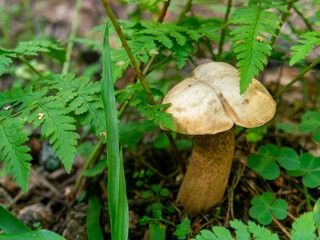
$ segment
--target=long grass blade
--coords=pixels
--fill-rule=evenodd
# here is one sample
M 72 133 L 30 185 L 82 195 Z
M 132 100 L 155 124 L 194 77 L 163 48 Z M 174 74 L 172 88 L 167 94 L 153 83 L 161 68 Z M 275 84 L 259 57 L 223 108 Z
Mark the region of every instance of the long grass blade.
M 128 238 L 128 222 L 129 218 L 127 201 L 125 191 L 125 184 L 122 159 L 119 153 L 119 142 L 117 120 L 117 112 L 115 99 L 111 65 L 111 52 L 109 42 L 109 33 L 108 24 L 107 22 L 103 44 L 103 68 L 101 84 L 101 90 L 105 112 L 106 124 L 107 151 L 108 173 L 108 196 L 112 238 L 116 240 L 124 240 Z
M 4 206 L 0 205 L 0 229 L 4 232 L 8 234 L 18 234 L 27 232 L 31 231 L 26 225 L 9 212 Z
M 92 197 L 89 199 L 89 203 L 87 217 L 87 229 L 88 239 L 91 240 L 103 240 L 103 237 L 99 222 L 100 213 L 101 209 L 101 205 L 97 197 Z
M 32 231 L 26 232 L 19 234 L 0 234 L 0 240 L 66 240 L 66 239 L 53 232 L 46 230 L 35 230 L 37 231 Z

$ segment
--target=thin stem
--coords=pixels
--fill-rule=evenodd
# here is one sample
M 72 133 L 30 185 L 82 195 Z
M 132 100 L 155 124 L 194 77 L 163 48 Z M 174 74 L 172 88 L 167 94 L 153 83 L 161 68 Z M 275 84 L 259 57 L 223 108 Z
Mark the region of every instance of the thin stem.
M 91 154 L 84 167 L 82 171 L 80 176 L 77 181 L 76 184 L 74 192 L 74 196 L 76 195 L 81 183 L 84 176 L 83 174 L 85 170 L 87 170 L 92 163 L 93 163 L 97 156 L 99 152 L 100 152 L 104 145 L 103 144 L 103 140 L 100 140 Z
M 135 59 L 128 44 L 122 31 L 111 9 L 107 0 L 101 0 L 106 12 L 110 19 L 121 41 L 123 46 L 127 53 L 133 66 L 136 73 L 143 87 L 147 94 L 147 97 L 151 104 L 155 105 L 158 103 L 156 103 L 152 94 L 149 88 L 146 83 L 144 76 Z M 171 134 L 166 132 L 168 138 L 172 146 L 175 153 L 178 157 L 180 163 L 182 163 L 181 167 L 183 172 L 183 169 L 185 169 L 185 163 L 184 159 L 179 151 L 177 146 Z
M 272 219 L 278 226 L 286 236 L 290 239 L 291 239 L 290 233 L 286 230 L 282 224 L 273 216 L 272 215 Z
M 277 29 L 270 42 L 270 46 L 272 47 L 277 39 L 283 25 L 285 21 L 286 21 L 290 14 L 289 13 L 289 12 L 293 5 L 294 1 L 293 1 L 289 3 L 288 2 L 287 10 L 288 11 L 283 14 L 281 20 L 283 21 L 278 25 L 280 26 L 279 29 Z
M 23 62 L 34 72 L 41 78 L 43 77 L 41 73 L 34 67 L 32 65 L 30 62 L 21 56 L 17 55 L 17 58 Z
M 71 55 L 73 47 L 74 39 L 76 35 L 76 32 L 78 24 L 78 20 L 81 4 L 82 0 L 77 0 L 76 2 L 76 6 L 74 18 L 72 24 L 72 26 L 70 35 L 67 46 L 66 57 L 66 62 L 64 63 L 62 72 L 63 74 L 67 74 L 69 69 L 71 57 Z
M 168 0 L 168 1 L 164 3 L 163 7 L 159 16 L 157 22 L 158 23 L 162 22 L 165 16 L 171 0 Z
M 217 56 L 216 57 L 216 58 L 218 62 L 221 58 L 222 53 L 223 49 L 224 42 L 226 30 L 227 29 L 223 28 L 221 33 L 219 47 L 219 51 Z M 228 23 L 227 22 L 229 18 L 232 4 L 232 0 L 228 0 L 226 12 L 224 18 L 224 23 Z
M 121 41 L 124 48 L 125 49 L 133 67 L 143 87 L 147 94 L 148 99 L 151 104 L 156 105 L 156 103 L 152 94 L 149 88 L 146 83 L 144 76 L 141 71 L 135 59 L 129 46 L 121 29 L 118 23 L 117 22 L 116 18 L 111 9 L 107 0 L 101 0 L 106 12 L 110 19 Z
M 308 190 L 306 186 L 304 186 L 304 194 L 306 198 L 306 200 L 308 211 L 312 211 L 312 206 L 309 193 L 308 194 Z
M 300 79 L 308 72 L 312 69 L 318 64 L 320 63 L 320 58 L 318 58 L 318 59 L 314 61 L 314 62 L 304 69 L 303 69 L 301 73 L 288 84 L 279 91 L 274 97 L 274 98 L 278 98 L 279 97 L 286 91 L 296 82 Z
M 188 1 L 179 15 L 175 22 L 178 25 L 182 22 L 183 18 L 187 12 L 191 9 L 192 4 L 192 0 L 188 0 Z
M 295 12 L 299 15 L 304 22 L 307 27 L 309 31 L 313 31 L 312 27 L 308 20 L 298 8 L 294 5 L 292 7 Z
M 315 94 L 313 106 L 313 110 L 315 111 L 317 110 L 317 106 L 320 92 L 320 80 L 316 81 L 318 82 L 317 89 Z

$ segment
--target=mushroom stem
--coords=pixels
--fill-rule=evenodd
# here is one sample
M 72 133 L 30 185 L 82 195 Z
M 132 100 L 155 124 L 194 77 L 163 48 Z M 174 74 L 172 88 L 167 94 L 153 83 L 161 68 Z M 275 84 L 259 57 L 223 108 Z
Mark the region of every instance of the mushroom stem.
M 190 160 L 189 164 L 177 197 L 177 201 L 182 205 L 187 212 L 192 213 L 198 212 L 202 210 L 207 210 L 213 206 L 221 200 L 224 194 L 227 184 L 232 163 L 234 151 L 234 140 L 233 127 L 230 130 L 212 135 L 201 135 L 195 136 L 193 151 Z

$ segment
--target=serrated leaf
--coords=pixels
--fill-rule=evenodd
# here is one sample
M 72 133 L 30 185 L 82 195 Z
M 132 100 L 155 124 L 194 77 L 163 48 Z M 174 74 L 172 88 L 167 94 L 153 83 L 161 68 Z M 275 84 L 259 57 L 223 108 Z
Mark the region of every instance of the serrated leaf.
M 30 151 L 29 147 L 24 145 L 28 139 L 25 132 L 23 130 L 24 125 L 20 118 L 11 118 L 0 122 L 0 159 L 3 163 L 5 165 L 5 169 L 8 170 L 13 177 L 13 179 L 26 195 L 28 187 L 28 182 L 30 171 L 31 164 L 28 162 L 32 159 L 28 152 Z M 0 110 L 0 117 L 3 116 L 4 112 Z
M 12 59 L 9 57 L 5 55 L 0 55 L 0 77 L 3 74 L 6 68 L 7 67 L 12 63 Z
M 235 221 L 230 221 L 230 226 L 235 229 L 236 237 L 237 240 L 251 240 L 251 236 L 249 232 L 248 233 L 248 228 L 245 224 L 238 220 L 233 220 Z
M 279 240 L 279 237 L 275 234 L 271 233 L 270 230 L 267 229 L 263 227 L 257 225 L 253 222 L 249 221 L 248 224 L 249 230 L 252 234 L 255 240 Z
M 313 218 L 313 214 L 310 212 L 304 214 L 295 220 L 296 221 L 292 224 L 291 239 L 294 240 L 308 240 L 315 239 L 316 235 L 315 234 L 316 226 L 315 228 L 315 223 Z
M 175 232 L 173 234 L 179 238 L 177 239 L 185 239 L 187 234 L 189 234 L 191 231 L 189 227 L 190 227 L 190 225 L 191 221 L 188 219 L 184 219 L 180 224 L 176 226 L 177 228 Z

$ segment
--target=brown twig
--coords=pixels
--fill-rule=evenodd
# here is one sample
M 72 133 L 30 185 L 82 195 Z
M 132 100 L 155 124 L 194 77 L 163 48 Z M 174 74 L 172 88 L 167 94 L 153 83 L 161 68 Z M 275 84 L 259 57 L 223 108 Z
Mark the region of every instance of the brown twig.
M 159 16 L 157 22 L 158 23 L 162 22 L 165 16 L 171 0 L 168 0 L 168 1 L 164 3 L 163 7 Z

